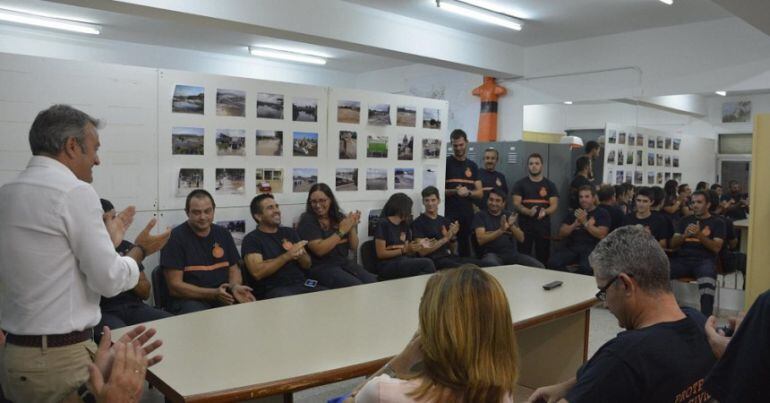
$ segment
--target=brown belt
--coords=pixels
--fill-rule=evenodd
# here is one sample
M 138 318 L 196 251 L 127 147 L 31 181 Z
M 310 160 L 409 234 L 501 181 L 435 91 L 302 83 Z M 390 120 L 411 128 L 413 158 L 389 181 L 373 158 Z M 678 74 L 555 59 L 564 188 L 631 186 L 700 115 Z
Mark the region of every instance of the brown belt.
M 91 329 L 81 331 L 74 331 L 67 334 L 47 335 L 43 336 L 27 335 L 17 335 L 9 333 L 6 336 L 6 341 L 7 343 L 25 347 L 43 347 L 43 339 L 45 336 L 47 347 L 60 347 L 67 346 L 83 342 L 93 338 L 93 330 Z

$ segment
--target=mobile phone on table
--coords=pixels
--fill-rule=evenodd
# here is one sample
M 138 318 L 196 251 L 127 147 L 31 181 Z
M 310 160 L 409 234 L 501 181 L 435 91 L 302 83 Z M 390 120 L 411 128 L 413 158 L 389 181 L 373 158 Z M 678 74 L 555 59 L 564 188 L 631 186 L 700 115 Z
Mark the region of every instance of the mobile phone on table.
M 543 285 L 543 289 L 547 290 L 551 290 L 555 288 L 559 287 L 564 283 L 561 281 L 553 281 Z

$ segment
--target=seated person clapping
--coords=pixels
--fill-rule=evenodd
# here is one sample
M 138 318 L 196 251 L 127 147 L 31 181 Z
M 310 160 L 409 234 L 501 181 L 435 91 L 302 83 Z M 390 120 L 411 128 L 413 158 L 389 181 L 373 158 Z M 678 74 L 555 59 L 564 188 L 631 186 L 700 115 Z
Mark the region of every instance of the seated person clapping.
M 505 211 L 505 196 L 500 189 L 493 189 L 490 193 L 487 200 L 487 209 L 477 212 L 474 217 L 472 227 L 479 246 L 479 253 L 487 266 L 493 266 L 518 264 L 533 267 L 543 268 L 543 266 L 538 260 L 528 255 L 519 252 L 517 248 L 517 242 L 523 242 L 525 236 L 524 232 L 520 229 L 516 220 L 517 214 Z
M 312 185 L 306 204 L 306 211 L 301 215 L 297 229 L 300 238 L 308 241 L 307 248 L 312 257 L 312 265 L 307 273 L 308 277 L 317 280 L 323 285 L 329 288 L 340 288 L 365 283 L 375 282 L 378 278 L 373 274 L 368 272 L 349 257 L 350 252 L 358 249 L 359 241 L 357 227 L 360 221 L 361 212 L 357 211 L 351 212 L 346 215 L 342 212 L 329 186 L 323 183 Z
M 418 253 L 423 249 L 431 246 L 429 240 L 415 241 L 411 238 L 409 226 L 412 215 L 413 201 L 404 193 L 396 193 L 389 198 L 382 210 L 381 216 L 375 231 L 375 249 L 378 260 L 376 265 L 380 279 L 392 279 L 432 273 L 436 270 L 433 262 L 430 258 L 419 257 Z
M 476 266 L 468 265 L 440 272 L 428 280 L 419 307 L 419 330 L 403 351 L 355 390 L 345 402 L 511 402 L 517 378 L 517 350 L 512 319 L 506 295 L 496 279 Z

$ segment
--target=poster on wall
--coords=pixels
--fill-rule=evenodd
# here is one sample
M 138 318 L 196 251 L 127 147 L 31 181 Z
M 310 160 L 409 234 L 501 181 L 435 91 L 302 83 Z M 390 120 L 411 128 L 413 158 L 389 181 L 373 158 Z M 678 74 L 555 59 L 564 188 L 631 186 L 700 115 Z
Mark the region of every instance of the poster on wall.
M 215 138 L 217 149 L 217 155 L 222 156 L 245 156 L 245 130 L 241 129 L 217 129 Z
M 414 140 L 414 136 L 404 135 L 400 142 L 398 144 L 398 160 L 413 160 Z
M 318 157 L 318 133 L 310 132 L 293 132 L 293 156 L 298 157 Z
M 374 105 L 369 105 L 368 110 L 368 119 L 367 121 L 369 125 L 378 126 L 386 126 L 391 124 L 390 117 L 390 104 L 376 104 Z
M 204 155 L 204 129 L 197 127 L 172 127 L 172 155 Z
M 395 168 L 394 173 L 394 189 L 414 189 L 414 168 Z
M 215 172 L 216 185 L 215 188 L 215 194 L 222 195 L 239 195 L 245 193 L 245 169 L 237 168 L 217 168 Z
M 204 104 L 205 92 L 204 87 L 187 85 L 176 85 L 172 101 L 172 112 L 177 113 L 204 114 Z
M 750 122 L 751 120 L 752 102 L 743 100 L 745 101 L 726 102 L 722 104 L 722 123 L 741 123 Z
M 357 133 L 354 131 L 343 130 L 339 132 L 339 159 L 357 159 Z
M 243 239 L 245 235 L 245 220 L 230 220 L 228 221 L 216 221 L 215 223 L 220 226 L 225 228 L 230 233 L 237 248 L 240 249 Z
M 438 159 L 441 151 L 441 140 L 437 139 L 423 139 L 422 141 L 423 155 L 423 159 Z
M 366 190 L 387 190 L 387 170 L 383 168 L 367 168 L 366 185 Z
M 438 167 L 424 167 L 423 170 L 423 179 L 422 177 L 423 188 L 430 186 L 437 187 L 437 175 Z
M 318 168 L 294 168 L 293 171 L 292 181 L 293 181 L 292 191 L 298 193 L 303 193 L 309 191 L 312 186 L 318 182 Z
M 245 107 L 246 91 L 227 89 L 217 89 L 216 98 L 216 114 L 219 116 L 224 116 L 245 117 Z
M 283 131 L 267 130 L 256 130 L 256 155 L 267 156 L 281 156 L 283 153 Z
M 256 183 L 256 193 L 268 193 L 279 194 L 283 192 L 283 169 L 279 168 L 258 168 L 255 175 Z
M 176 197 L 186 197 L 192 190 L 204 187 L 204 176 L 203 169 L 197 168 L 180 168 L 178 176 L 176 189 Z
M 318 104 L 318 99 L 298 97 L 292 100 L 292 120 L 296 122 L 317 122 Z
M 416 106 L 397 106 L 397 126 L 408 127 L 416 127 Z
M 335 191 L 358 191 L 358 168 L 337 168 L 335 174 Z
M 375 136 L 369 135 L 367 138 L 367 158 L 388 158 L 388 138 L 385 136 Z
M 337 123 L 343 123 L 358 124 L 360 121 L 360 101 L 340 100 L 337 107 Z
M 284 95 L 280 94 L 266 93 L 259 92 L 257 96 L 257 117 L 267 119 L 283 119 L 284 103 Z
M 439 109 L 427 108 L 423 108 L 423 128 L 430 129 L 441 129 L 440 111 Z
M 617 132 L 614 130 L 608 130 L 607 138 L 608 140 L 608 144 L 616 144 L 617 140 Z

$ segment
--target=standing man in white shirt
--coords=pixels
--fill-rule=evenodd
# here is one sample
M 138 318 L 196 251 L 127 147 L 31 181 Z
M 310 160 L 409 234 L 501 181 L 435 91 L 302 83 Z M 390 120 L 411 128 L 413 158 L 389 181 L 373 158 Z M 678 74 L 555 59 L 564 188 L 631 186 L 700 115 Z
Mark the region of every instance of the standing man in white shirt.
M 131 206 L 104 224 L 99 198 L 91 185 L 93 166 L 100 163 L 97 153 L 99 147 L 98 120 L 68 105 L 55 105 L 38 114 L 30 129 L 29 140 L 33 156 L 25 169 L 17 178 L 0 188 L 0 268 L 0 310 L 2 314 L 1 328 L 8 333 L 3 358 L 2 386 L 8 398 L 16 402 L 58 402 L 69 396 L 88 379 L 89 354 L 85 347 L 96 348 L 92 340 L 92 329 L 100 320 L 100 296 L 111 297 L 136 286 L 139 274 L 137 263 L 163 246 L 168 239 L 169 231 L 153 237 L 149 232 L 156 222 L 152 219 L 134 241 L 135 246 L 122 258 L 115 250 L 133 220 L 135 210 Z

